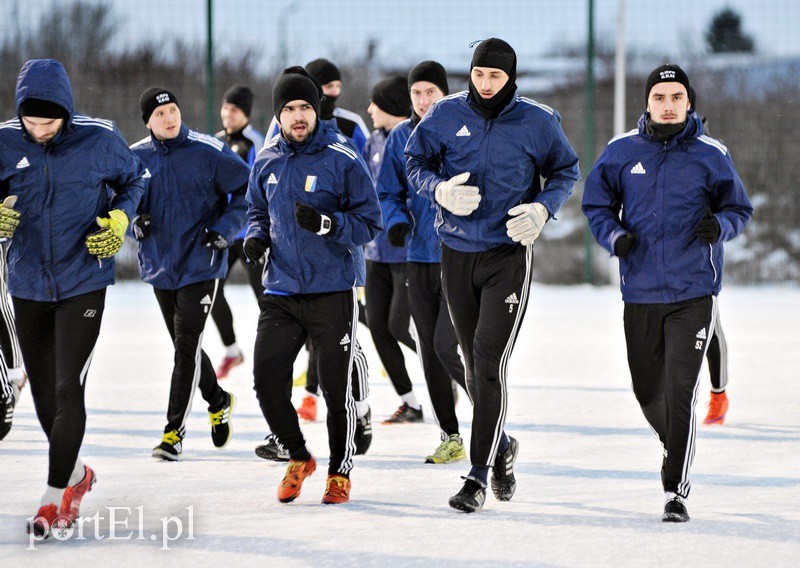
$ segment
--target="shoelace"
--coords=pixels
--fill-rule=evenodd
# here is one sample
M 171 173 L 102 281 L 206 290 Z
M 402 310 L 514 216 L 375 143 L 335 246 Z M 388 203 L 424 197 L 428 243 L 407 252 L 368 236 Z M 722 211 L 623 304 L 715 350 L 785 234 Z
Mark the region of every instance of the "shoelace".
M 173 431 L 168 432 L 163 435 L 163 442 L 167 443 L 173 446 L 181 442 L 181 438 L 175 430 L 171 430 Z
M 215 413 L 209 413 L 209 421 L 212 426 L 217 426 L 227 422 L 229 416 L 228 412 L 230 407 L 226 407 Z
M 327 484 L 326 493 L 340 497 L 346 495 L 345 486 L 345 480 L 335 477 L 328 479 Z
M 397 419 L 404 414 L 409 407 L 407 403 L 405 403 L 399 407 L 395 412 L 392 417 L 392 419 Z

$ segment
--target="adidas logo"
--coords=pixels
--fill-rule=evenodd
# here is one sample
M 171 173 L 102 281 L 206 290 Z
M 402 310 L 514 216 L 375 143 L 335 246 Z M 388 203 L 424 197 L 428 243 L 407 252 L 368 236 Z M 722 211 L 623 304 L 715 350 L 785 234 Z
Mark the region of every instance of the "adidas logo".
M 279 182 L 274 174 L 275 173 L 270 173 L 269 178 L 268 176 L 267 184 L 276 184 Z
M 630 171 L 631 174 L 646 174 L 646 171 L 643 166 L 641 162 L 638 162 Z
M 23 157 L 16 165 L 16 169 L 20 169 L 29 167 L 30 166 L 30 162 L 28 161 L 27 157 Z
M 466 125 L 464 125 L 456 134 L 457 138 L 458 137 L 472 136 Z
M 148 168 L 146 168 L 145 172 L 142 176 L 142 179 L 148 179 L 152 178 L 152 175 Z
M 201 305 L 211 305 L 212 303 L 212 301 L 209 295 L 208 294 L 204 296 L 200 302 Z
M 505 303 L 510 304 L 519 304 L 518 298 L 515 292 L 511 294 L 505 299 Z
M 346 333 L 340 342 L 340 345 L 347 345 L 350 343 L 350 339 L 349 334 Z
M 373 162 L 377 164 L 380 163 L 381 159 L 381 154 L 378 152 L 377 152 L 373 155 L 372 160 Z
M 705 339 L 707 338 L 706 329 L 704 326 L 698 333 L 697 332 L 696 338 L 701 339 Z

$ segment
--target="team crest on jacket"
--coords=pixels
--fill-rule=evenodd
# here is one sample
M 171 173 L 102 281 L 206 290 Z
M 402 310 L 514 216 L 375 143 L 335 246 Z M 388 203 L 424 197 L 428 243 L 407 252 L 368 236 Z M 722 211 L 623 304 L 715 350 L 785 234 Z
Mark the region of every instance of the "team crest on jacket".
M 305 184 L 305 192 L 314 192 L 316 188 L 317 176 L 312 176 L 310 175 L 306 177 Z

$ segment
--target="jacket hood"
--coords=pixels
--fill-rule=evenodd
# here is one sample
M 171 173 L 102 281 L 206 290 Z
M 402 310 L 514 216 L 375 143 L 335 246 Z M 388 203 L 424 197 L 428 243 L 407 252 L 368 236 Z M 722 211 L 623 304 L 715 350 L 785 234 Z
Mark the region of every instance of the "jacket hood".
M 23 66 L 18 77 L 16 88 L 16 108 L 18 117 L 22 102 L 28 99 L 40 99 L 59 105 L 67 111 L 69 115 L 67 126 L 72 123 L 74 112 L 73 94 L 70 81 L 65 69 L 61 63 L 52 59 L 34 59 L 26 62 Z

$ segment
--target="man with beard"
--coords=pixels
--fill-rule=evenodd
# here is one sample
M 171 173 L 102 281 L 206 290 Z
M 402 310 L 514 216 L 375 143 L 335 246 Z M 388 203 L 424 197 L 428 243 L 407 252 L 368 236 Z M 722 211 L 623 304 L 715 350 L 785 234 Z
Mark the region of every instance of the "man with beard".
M 254 354 L 254 386 L 264 415 L 277 440 L 289 451 L 290 461 L 278 491 L 278 500 L 287 504 L 299 496 L 303 481 L 316 470 L 316 461 L 307 447 L 291 400 L 292 366 L 305 341 L 309 338 L 317 358 L 320 383 L 327 407 L 330 457 L 323 503 L 334 504 L 348 502 L 350 493 L 349 475 L 353 465 L 357 412 L 351 377 L 354 360 L 358 312 L 355 287 L 364 285 L 364 261 L 358 250 L 382 230 L 379 204 L 366 165 L 329 122 L 317 120 L 320 113 L 319 93 L 314 82 L 302 73 L 286 71 L 277 79 L 273 91 L 273 104 L 282 132 L 262 150 L 252 170 L 248 190 L 248 228 L 244 251 L 253 262 L 265 257 L 264 286 Z

